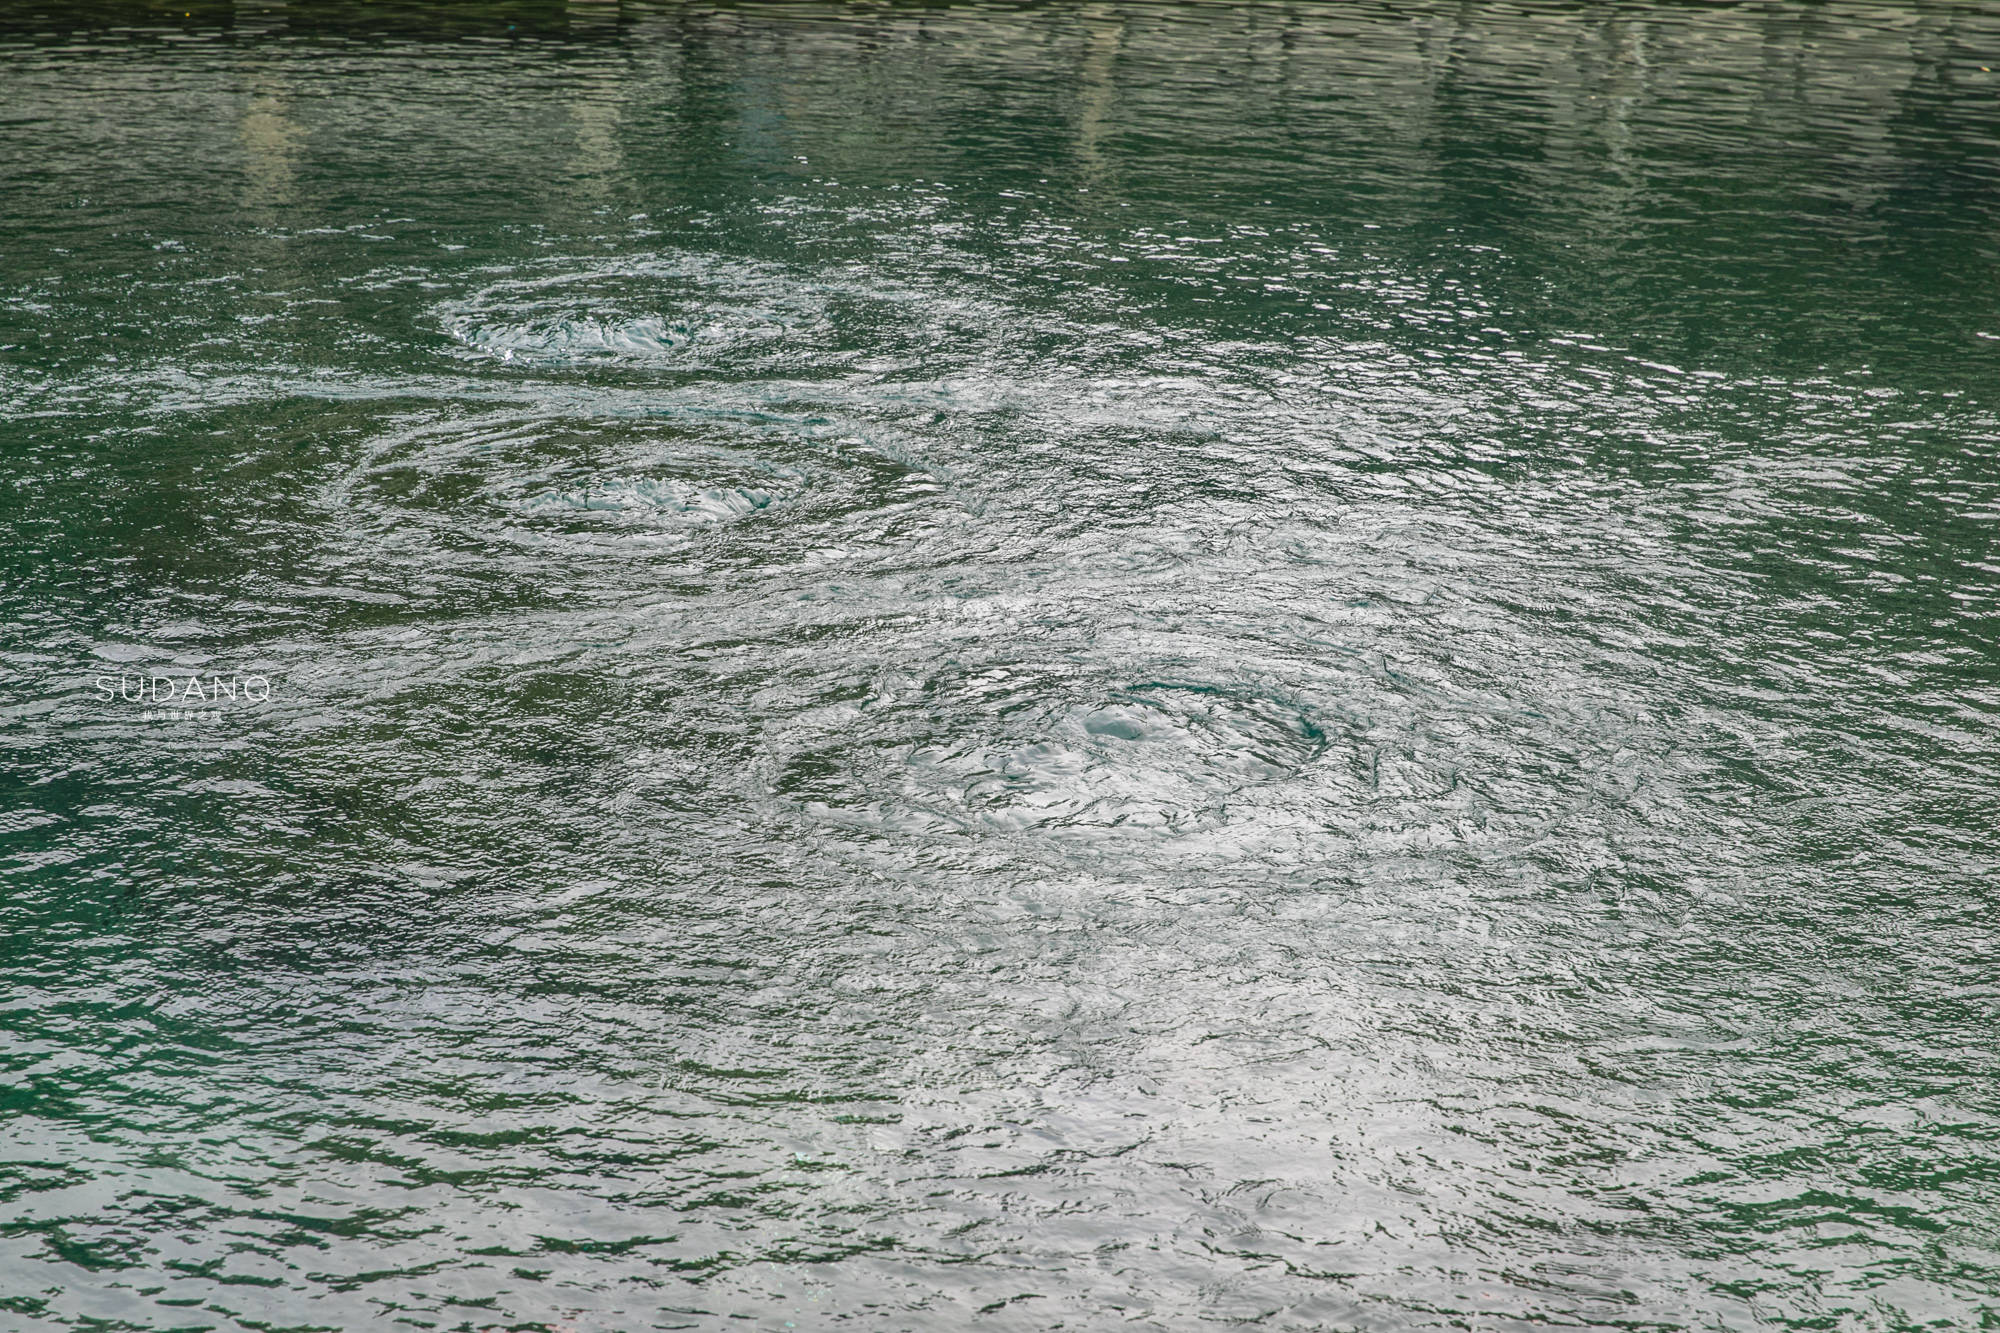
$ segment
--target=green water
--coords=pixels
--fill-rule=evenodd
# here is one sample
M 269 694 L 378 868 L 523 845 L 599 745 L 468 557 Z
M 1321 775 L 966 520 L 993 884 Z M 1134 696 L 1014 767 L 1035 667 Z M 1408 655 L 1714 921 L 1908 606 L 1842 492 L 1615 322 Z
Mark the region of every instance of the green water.
M 0 1329 L 1970 1330 L 2000 1326 L 2000 550 L 2000 5 L 388 5 L 22 5 L 0 19 Z

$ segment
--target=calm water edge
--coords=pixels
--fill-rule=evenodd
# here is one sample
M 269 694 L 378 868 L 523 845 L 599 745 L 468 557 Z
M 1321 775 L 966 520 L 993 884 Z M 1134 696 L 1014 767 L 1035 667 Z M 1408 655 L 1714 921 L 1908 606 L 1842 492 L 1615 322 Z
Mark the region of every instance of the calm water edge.
M 2000 4 L 403 4 L 24 2 L 0 20 L 0 1329 L 45 1330 L 1957 1330 L 2000 1323 Z

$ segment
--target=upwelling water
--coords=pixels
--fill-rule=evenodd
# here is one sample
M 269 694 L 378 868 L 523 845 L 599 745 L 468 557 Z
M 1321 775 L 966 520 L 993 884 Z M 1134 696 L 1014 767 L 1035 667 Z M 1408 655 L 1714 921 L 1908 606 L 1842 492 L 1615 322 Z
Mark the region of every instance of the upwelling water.
M 1943 1329 L 2000 1324 L 2000 969 L 1993 912 L 2000 805 L 2000 6 L 1984 5 L 749 7 L 297 5 L 26 7 L 0 21 L 0 639 L 7 848 L 0 911 L 0 1325 L 30 1329 Z

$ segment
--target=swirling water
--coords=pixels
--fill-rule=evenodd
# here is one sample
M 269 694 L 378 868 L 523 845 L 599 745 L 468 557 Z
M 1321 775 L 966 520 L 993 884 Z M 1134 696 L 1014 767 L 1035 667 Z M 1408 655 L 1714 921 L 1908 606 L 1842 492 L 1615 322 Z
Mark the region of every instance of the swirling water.
M 2000 8 L 1990 4 L 769 6 L 186 4 L 25 6 L 0 19 L 0 604 L 6 848 L 0 902 L 0 1325 L 30 1329 L 1975 1328 L 2000 1324 L 2000 973 L 1993 918 L 1999 785 Z

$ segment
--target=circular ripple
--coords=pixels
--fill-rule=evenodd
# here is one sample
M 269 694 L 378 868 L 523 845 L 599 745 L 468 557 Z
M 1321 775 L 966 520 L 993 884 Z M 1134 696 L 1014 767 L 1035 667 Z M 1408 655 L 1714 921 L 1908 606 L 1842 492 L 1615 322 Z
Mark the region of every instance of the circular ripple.
M 924 701 L 884 714 L 853 712 L 802 721 L 793 744 L 774 757 L 768 785 L 774 797 L 815 821 L 886 831 L 1020 835 L 1068 840 L 1154 840 L 1215 831 L 1303 774 L 1328 747 L 1327 735 L 1305 710 L 1287 701 L 1240 686 L 1157 682 L 1107 689 L 1096 697 L 1041 704 L 1066 685 L 1018 672 L 995 672 L 924 693 Z
M 435 307 L 433 316 L 463 357 L 541 368 L 592 365 L 689 368 L 795 352 L 813 343 L 828 323 L 824 294 L 796 279 L 756 266 L 691 255 L 621 258 L 615 265 L 593 264 L 578 268 L 576 259 L 550 261 L 557 271 L 511 276 Z
M 570 559 L 602 578 L 616 561 L 647 561 L 696 541 L 717 561 L 750 560 L 768 567 L 819 559 L 829 552 L 860 558 L 872 545 L 899 542 L 941 522 L 940 484 L 918 464 L 821 418 L 686 411 L 674 417 L 545 415 L 509 408 L 473 417 L 428 415 L 377 436 L 362 459 L 324 493 L 356 566 L 367 569 L 369 582 L 410 583 L 397 569 L 420 573 L 419 583 L 503 573 L 528 576 L 533 586 L 561 586 Z
M 693 330 L 686 324 L 669 325 L 658 317 L 629 318 L 621 321 L 565 310 L 552 315 L 515 322 L 479 323 L 460 321 L 449 326 L 451 333 L 467 348 L 509 360 L 519 359 L 525 363 L 598 359 L 613 360 L 650 360 L 663 358 L 677 346 L 686 347 L 694 341 Z
M 476 421 L 446 420 L 398 433 L 379 444 L 365 467 L 350 480 L 343 497 L 353 504 L 421 521 L 438 520 L 485 529 L 496 524 L 517 524 L 542 534 L 615 528 L 668 529 L 730 520 L 790 502 L 814 484 L 807 470 L 716 439 L 725 432 L 711 429 L 701 435 L 655 426 L 501 415 Z

